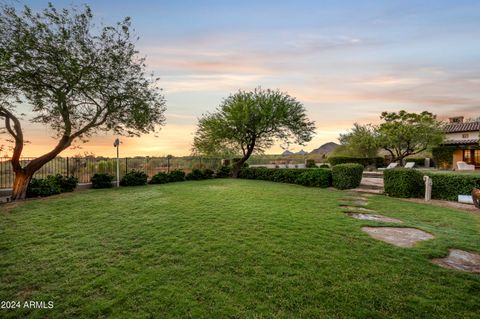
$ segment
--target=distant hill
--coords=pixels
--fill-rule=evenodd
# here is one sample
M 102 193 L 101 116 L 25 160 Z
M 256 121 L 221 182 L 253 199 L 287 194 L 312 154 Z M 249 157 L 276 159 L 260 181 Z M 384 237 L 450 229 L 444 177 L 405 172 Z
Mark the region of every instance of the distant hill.
M 293 155 L 294 153 L 288 150 L 286 150 L 280 155 L 285 156 Z
M 294 153 L 297 155 L 305 155 L 309 153 L 307 152 L 302 149 L 303 150 L 299 150 L 301 151 Z
M 323 155 L 321 156 L 326 155 L 330 153 L 338 147 L 340 145 L 333 142 L 329 142 L 322 145 L 318 148 L 311 151 L 310 154 Z

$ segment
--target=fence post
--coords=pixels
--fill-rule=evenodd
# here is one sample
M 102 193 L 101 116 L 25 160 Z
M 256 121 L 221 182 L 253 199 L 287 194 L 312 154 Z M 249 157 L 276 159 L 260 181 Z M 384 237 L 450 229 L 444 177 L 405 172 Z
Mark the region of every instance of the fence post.
M 129 173 L 128 172 L 128 159 L 126 156 L 125 161 L 125 174 Z
M 66 160 L 67 174 L 65 175 L 69 176 L 70 172 L 69 167 L 69 157 L 66 157 Z

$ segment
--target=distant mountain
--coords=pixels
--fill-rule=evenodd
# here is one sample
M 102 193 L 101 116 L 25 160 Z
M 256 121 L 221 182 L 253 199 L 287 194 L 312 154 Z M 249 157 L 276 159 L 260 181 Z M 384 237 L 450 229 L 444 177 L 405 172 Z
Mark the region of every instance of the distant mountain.
M 285 156 L 293 155 L 294 153 L 288 150 L 286 150 L 280 155 Z
M 301 151 L 294 153 L 297 155 L 305 155 L 309 153 L 307 152 L 302 149 L 303 150 L 299 150 Z
M 323 155 L 321 156 L 326 155 L 328 154 L 337 148 L 340 145 L 333 142 L 329 142 L 322 145 L 318 148 L 311 151 L 310 154 Z

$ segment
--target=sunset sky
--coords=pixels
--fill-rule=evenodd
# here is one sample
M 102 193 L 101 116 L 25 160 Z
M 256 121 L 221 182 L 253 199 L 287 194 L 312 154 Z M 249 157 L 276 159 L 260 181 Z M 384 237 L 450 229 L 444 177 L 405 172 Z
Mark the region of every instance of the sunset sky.
M 305 105 L 311 119 L 316 121 L 317 135 L 306 147 L 292 146 L 293 152 L 303 148 L 309 151 L 326 142 L 333 141 L 355 123 L 377 123 L 380 112 L 404 109 L 411 111 L 429 110 L 443 119 L 449 116 L 462 115 L 469 117 L 480 116 L 480 1 L 275 1 L 104 1 L 52 1 L 58 7 L 88 3 L 92 8 L 96 21 L 111 24 L 131 15 L 136 34 L 140 37 L 137 46 L 142 55 L 146 55 L 148 68 L 161 78 L 161 82 L 167 102 L 166 125 L 157 137 L 123 138 L 122 155 L 189 155 L 197 118 L 207 111 L 213 111 L 225 97 L 239 89 L 252 89 L 258 86 L 282 90 L 294 96 Z M 24 156 L 37 156 L 50 149 L 54 142 L 51 130 L 25 124 L 27 137 L 32 143 L 25 148 Z M 92 139 L 80 149 L 67 150 L 62 155 L 92 152 L 97 155 L 114 156 L 113 135 L 105 135 Z M 24 2 L 36 9 L 46 7 L 47 1 Z M 277 145 L 267 153 L 281 153 L 281 148 Z

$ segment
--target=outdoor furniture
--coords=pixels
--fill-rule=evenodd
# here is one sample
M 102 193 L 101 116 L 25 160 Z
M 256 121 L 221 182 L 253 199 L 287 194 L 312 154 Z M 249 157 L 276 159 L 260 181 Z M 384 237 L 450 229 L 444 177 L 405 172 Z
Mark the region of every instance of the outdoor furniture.
M 413 169 L 415 165 L 415 162 L 407 162 L 404 167 L 405 168 Z
M 462 161 L 458 161 L 456 164 L 459 171 L 471 171 L 475 170 L 475 165 L 471 165 L 466 163 Z
M 398 165 L 398 163 L 395 163 L 394 162 L 390 163 L 386 168 L 380 168 L 377 170 L 383 170 L 396 168 Z
M 471 195 L 472 197 L 473 202 L 475 206 L 476 207 L 480 209 L 480 189 L 478 189 L 474 188 Z

